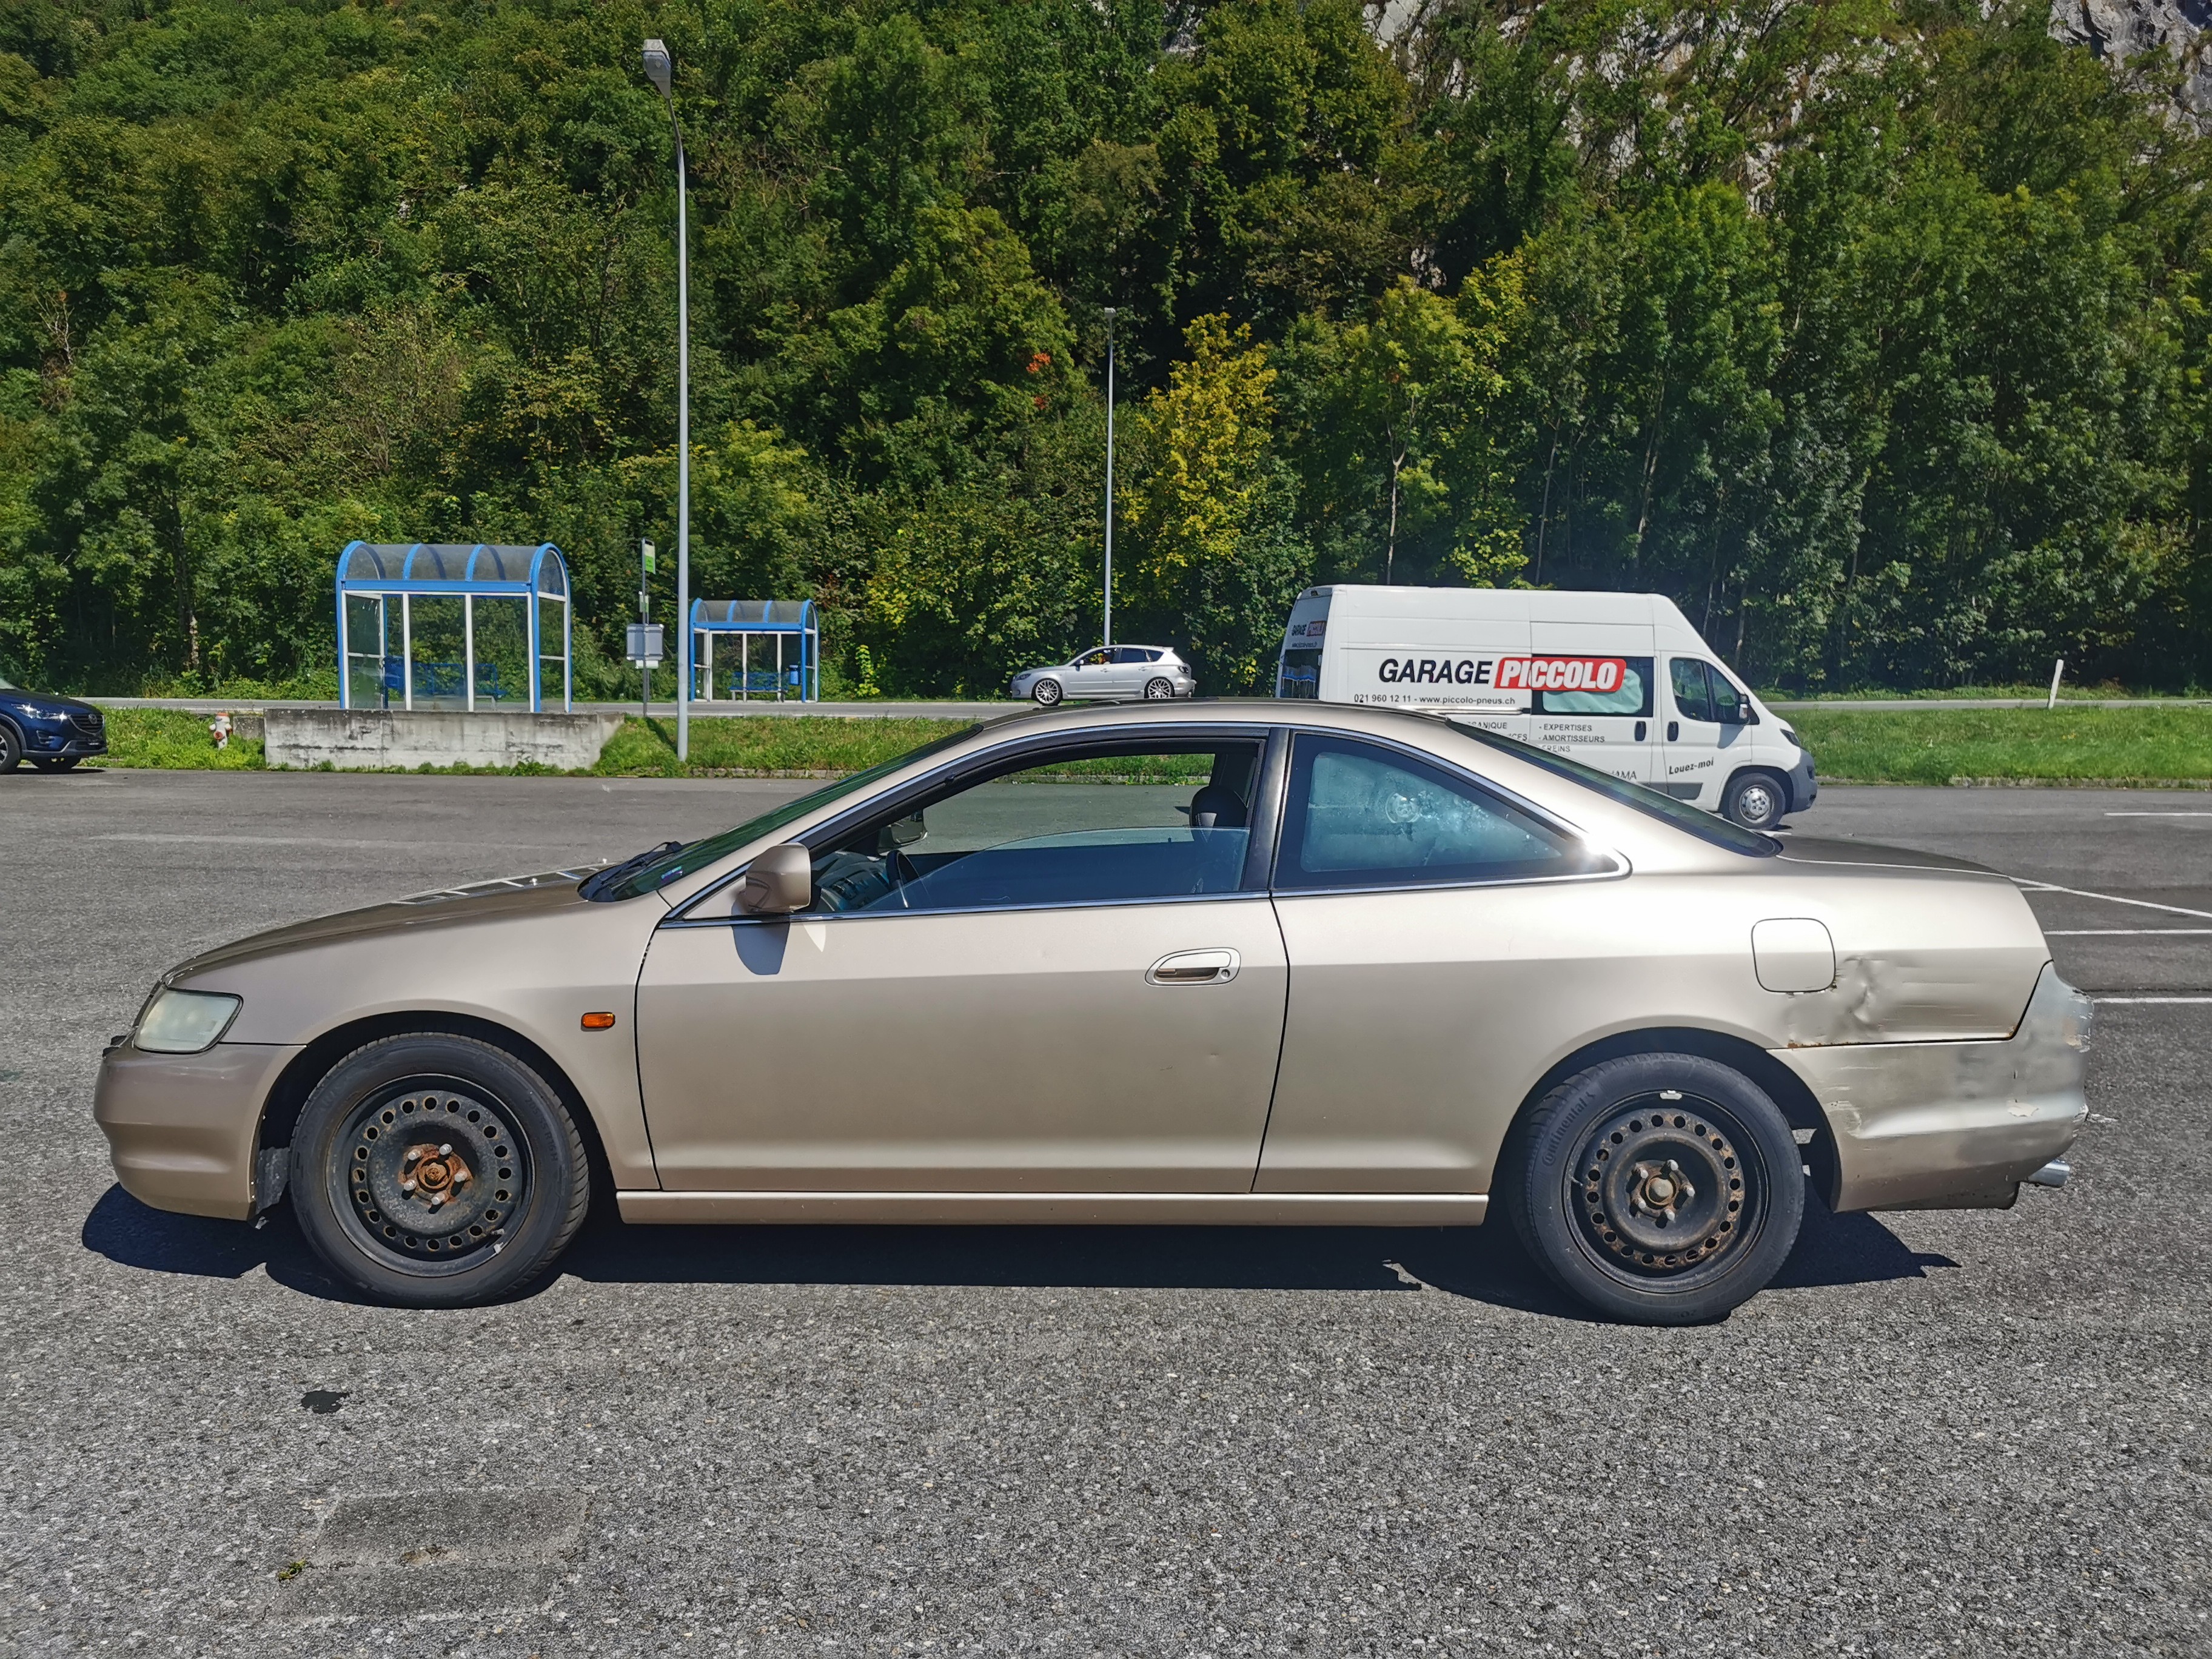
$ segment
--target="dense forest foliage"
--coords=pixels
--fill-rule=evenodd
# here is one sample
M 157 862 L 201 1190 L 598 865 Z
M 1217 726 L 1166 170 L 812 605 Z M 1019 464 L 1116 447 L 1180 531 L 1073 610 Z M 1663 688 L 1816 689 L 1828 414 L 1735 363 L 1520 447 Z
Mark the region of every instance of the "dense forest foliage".
M 2171 65 L 2154 53 L 2118 68 L 2049 39 L 2044 7 L 1851 0 L 1443 0 L 1370 12 L 1351 0 L 702 0 L 659 5 L 562 0 L 15 0 L 0 12 L 0 673 L 89 690 L 299 683 L 331 673 L 332 560 L 346 539 L 556 541 L 574 562 L 588 686 L 615 692 L 641 535 L 674 545 L 675 205 L 669 116 L 638 67 L 643 36 L 668 39 L 691 170 L 695 593 L 816 596 L 828 613 L 833 690 L 971 692 L 1097 635 L 1108 307 L 1118 310 L 1116 633 L 1187 646 L 1212 690 L 1261 686 L 1292 594 L 1329 579 L 1662 590 L 1759 684 L 1838 687 L 2046 674 L 2053 655 L 2145 685 L 2212 681 L 2206 140 L 2175 111 Z

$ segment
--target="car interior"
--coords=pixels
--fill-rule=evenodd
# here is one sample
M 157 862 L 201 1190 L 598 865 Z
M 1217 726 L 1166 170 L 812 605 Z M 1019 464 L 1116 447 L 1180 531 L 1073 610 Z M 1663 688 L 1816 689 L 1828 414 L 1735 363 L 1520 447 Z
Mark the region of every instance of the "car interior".
M 814 854 L 815 913 L 843 913 L 1122 901 L 1234 891 L 1242 883 L 1246 860 L 1250 803 L 1262 745 L 1256 739 L 1191 745 L 1132 745 L 1027 756 L 983 778 L 966 778 L 889 817 L 872 819 Z

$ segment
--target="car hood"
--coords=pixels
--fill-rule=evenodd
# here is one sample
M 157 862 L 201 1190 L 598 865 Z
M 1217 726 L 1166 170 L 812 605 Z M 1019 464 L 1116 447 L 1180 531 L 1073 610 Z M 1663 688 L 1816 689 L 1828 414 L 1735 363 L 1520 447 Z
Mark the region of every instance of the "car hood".
M 1797 863 L 1954 871 L 1992 876 L 2001 874 L 1983 865 L 1944 854 L 1852 840 L 1806 836 L 1792 833 L 1783 837 L 1782 859 Z
M 10 705 L 26 705 L 46 715 L 90 714 L 98 715 L 101 711 L 91 704 L 70 697 L 14 689 L 0 691 L 0 708 Z
M 578 897 L 577 888 L 589 869 L 575 869 L 491 880 L 424 893 L 387 902 L 305 921 L 256 933 L 197 955 L 165 975 L 163 983 L 183 983 L 200 975 L 349 939 L 417 930 L 437 930 L 497 921 L 589 902 Z

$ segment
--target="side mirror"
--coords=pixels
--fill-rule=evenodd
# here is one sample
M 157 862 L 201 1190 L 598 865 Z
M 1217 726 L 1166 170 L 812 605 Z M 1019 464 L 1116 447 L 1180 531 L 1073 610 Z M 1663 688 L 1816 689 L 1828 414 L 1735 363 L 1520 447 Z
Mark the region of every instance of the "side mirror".
M 811 902 L 813 888 L 811 855 L 805 846 L 793 842 L 771 847 L 755 857 L 748 868 L 736 902 L 738 909 L 752 915 L 787 915 L 805 910 Z
M 1722 702 L 1717 709 L 1719 723 L 1725 726 L 1741 726 L 1753 723 L 1753 712 L 1747 701 L 1733 699 Z
M 918 811 L 913 814 L 884 825 L 878 832 L 878 853 L 886 853 L 920 842 L 927 834 L 923 813 Z

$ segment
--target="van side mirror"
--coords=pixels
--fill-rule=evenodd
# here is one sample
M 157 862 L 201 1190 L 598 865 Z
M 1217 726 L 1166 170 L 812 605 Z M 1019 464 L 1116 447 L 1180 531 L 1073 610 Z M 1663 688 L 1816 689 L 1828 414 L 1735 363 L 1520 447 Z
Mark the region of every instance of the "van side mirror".
M 1747 700 L 1732 696 L 1724 696 L 1717 702 L 1716 712 L 1718 723 L 1724 726 L 1741 726 L 1754 723 L 1755 717 Z
M 755 857 L 747 869 L 736 903 L 739 909 L 751 915 L 788 915 L 805 910 L 811 902 L 813 889 L 811 854 L 802 844 L 787 843 L 771 847 Z

